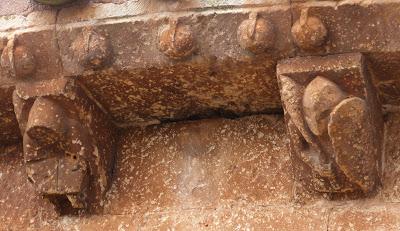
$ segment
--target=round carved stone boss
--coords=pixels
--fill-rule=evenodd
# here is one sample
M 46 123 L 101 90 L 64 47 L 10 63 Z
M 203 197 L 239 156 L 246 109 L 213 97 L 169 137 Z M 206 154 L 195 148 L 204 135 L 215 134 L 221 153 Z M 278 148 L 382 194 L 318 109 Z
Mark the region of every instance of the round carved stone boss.
M 299 47 L 305 50 L 310 50 L 315 49 L 324 45 L 326 41 L 328 32 L 325 26 L 321 20 L 316 17 L 309 17 L 308 13 L 308 9 L 302 9 L 300 18 L 294 24 L 291 30 L 292 35 L 295 43 Z
M 244 49 L 254 53 L 261 53 L 268 49 L 272 48 L 274 44 L 275 40 L 275 33 L 273 24 L 268 20 L 258 17 L 257 14 L 251 14 L 249 19 L 242 22 L 238 29 L 237 35 L 240 46 Z
M 164 54 L 170 58 L 175 59 L 179 59 L 187 57 L 193 54 L 195 47 L 195 40 L 191 28 L 187 25 L 181 25 L 176 22 L 171 22 L 168 27 L 161 31 L 159 39 L 159 48 Z
M 90 29 L 88 29 L 83 31 L 83 35 L 82 40 L 78 40 L 76 41 L 79 46 L 79 61 L 80 65 L 87 69 L 92 69 L 94 70 L 102 68 L 106 66 L 111 62 L 112 58 L 112 51 L 110 42 L 108 38 Z

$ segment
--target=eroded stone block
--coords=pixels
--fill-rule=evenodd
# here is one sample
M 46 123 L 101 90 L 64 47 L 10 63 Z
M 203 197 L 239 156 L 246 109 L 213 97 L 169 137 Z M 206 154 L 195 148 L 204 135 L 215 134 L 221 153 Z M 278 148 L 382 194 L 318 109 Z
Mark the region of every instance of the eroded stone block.
M 256 203 L 268 206 L 284 204 L 292 201 L 293 182 L 290 172 L 291 165 L 287 147 L 288 140 L 285 135 L 284 122 L 281 116 L 260 115 L 241 118 L 236 120 L 224 119 L 213 119 L 163 124 L 142 128 L 128 129 L 121 134 L 121 140 L 117 154 L 115 180 L 107 196 L 105 211 L 110 214 L 128 214 L 134 212 L 151 213 L 163 208 L 177 208 L 189 210 L 193 208 L 210 208 L 224 202 L 239 200 L 246 204 Z
M 104 113 L 88 99 L 83 91 L 76 82 L 71 79 L 60 78 L 52 81 L 34 82 L 19 82 L 13 94 L 13 102 L 23 139 L 24 156 L 28 178 L 36 187 L 39 193 L 47 197 L 63 210 L 66 206 L 68 200 L 72 208 L 84 208 L 95 209 L 99 206 L 100 202 L 110 183 L 114 154 L 113 150 L 114 142 L 113 127 Z
M 28 74 L 29 79 L 39 80 L 56 78 L 60 76 L 62 65 L 59 55 L 58 43 L 54 34 L 53 26 L 49 28 L 42 30 L 23 33 L 18 34 L 15 36 L 15 40 L 14 62 L 16 57 L 16 48 L 22 46 L 31 53 L 32 58 L 35 66 L 30 76 Z
M 364 58 L 361 54 L 343 54 L 324 57 L 311 57 L 288 59 L 279 63 L 277 69 L 281 95 L 287 121 L 287 126 L 291 141 L 291 150 L 295 173 L 298 181 L 308 188 L 321 192 L 338 193 L 354 192 L 370 193 L 380 184 L 382 133 L 382 121 L 380 107 Z
M 1 145 L 0 150 L 0 230 L 52 230 L 50 229 L 44 229 L 38 225 L 49 224 L 53 220 L 57 219 L 58 215 L 53 205 L 47 200 L 37 194 L 32 184 L 26 179 L 25 166 L 23 155 L 22 146 L 18 144 L 5 147 Z
M 11 98 L 12 98 L 12 93 L 15 87 L 11 86 L 7 86 L 5 87 L 0 87 L 0 142 L 4 145 L 15 143 L 21 138 L 19 134 L 18 124 L 15 117 L 14 110 Z
M 275 111 L 280 105 L 278 89 L 275 76 L 276 60 L 293 53 L 290 34 L 290 7 L 286 6 L 270 7 L 254 10 L 247 9 L 237 13 L 228 11 L 218 14 L 211 14 L 203 12 L 160 15 L 154 17 L 132 18 L 93 24 L 60 24 L 57 28 L 57 33 L 64 76 L 72 76 L 79 79 L 110 114 L 115 122 L 122 126 L 133 126 L 180 120 L 194 117 L 199 118 L 209 117 L 215 115 L 239 116 L 259 112 Z M 91 47 L 95 50 L 109 50 L 107 58 L 99 59 L 99 63 L 106 63 L 95 68 L 83 65 L 81 57 L 85 47 Z M 88 32 L 97 35 L 107 41 L 107 45 L 88 43 Z M 252 34 L 242 34 L 241 30 L 247 32 L 256 24 L 255 39 Z M 257 20 L 250 19 L 250 26 L 239 26 L 249 24 L 249 20 L 254 14 Z M 229 20 L 229 24 L 221 23 Z
M 383 187 L 380 193 L 381 198 L 385 201 L 392 203 L 396 203 L 400 202 L 400 171 L 399 167 L 400 161 L 400 147 L 398 144 L 398 134 L 400 127 L 400 114 L 397 110 L 396 112 L 389 113 L 386 117 L 385 126 L 385 142 L 384 146 L 385 154 L 384 152 L 385 157 L 383 181 Z
M 328 226 L 326 230 L 363 230 L 367 231 L 384 230 L 400 230 L 400 223 L 399 214 L 400 208 L 398 204 L 394 203 L 390 204 L 391 203 L 374 204 L 366 206 L 363 204 L 356 203 L 352 204 L 348 204 L 348 206 L 336 208 L 332 209 Z

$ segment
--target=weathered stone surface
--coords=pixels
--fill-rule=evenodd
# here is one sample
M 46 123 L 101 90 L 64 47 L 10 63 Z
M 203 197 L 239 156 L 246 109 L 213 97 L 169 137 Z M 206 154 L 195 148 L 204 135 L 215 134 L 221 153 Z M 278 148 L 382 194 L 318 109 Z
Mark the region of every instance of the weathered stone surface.
M 347 54 L 343 55 L 320 57 L 310 57 L 289 59 L 278 64 L 278 77 L 280 81 L 281 93 L 288 125 L 288 129 L 291 140 L 291 147 L 296 178 L 306 187 L 322 192 L 341 193 L 362 191 L 368 193 L 374 190 L 379 183 L 379 173 L 381 169 L 382 142 L 383 138 L 381 112 L 376 93 L 371 81 L 369 73 L 362 56 L 358 54 Z
M 16 146 L 1 147 L 0 152 L 0 230 L 26 230 L 30 228 L 34 230 L 47 224 L 51 223 L 52 220 L 57 218 L 58 214 L 51 203 L 45 199 L 41 198 L 36 192 L 32 184 L 27 180 L 21 145 L 14 145 Z
M 55 24 L 56 20 L 56 16 L 57 10 L 49 7 L 37 4 L 32 2 L 34 0 L 20 0 L 16 1 L 12 0 L 3 0 L 0 5 L 0 37 L 8 37 L 10 34 L 5 32 L 20 29 L 35 27 L 40 27 Z
M 4 16 L 17 15 L 26 15 L 34 11 L 39 11 L 44 10 L 49 8 L 42 5 L 35 4 L 32 0 L 16 0 L 18 1 L 12 0 L 3 0 L 0 5 L 0 17 Z
M 52 205 L 39 197 L 30 183 L 26 179 L 21 148 L 12 148 L 0 155 L 0 220 L 0 229 L 67 230 L 85 230 L 102 229 L 107 230 L 168 229 L 184 230 L 193 229 L 200 230 L 213 229 L 222 230 L 245 229 L 263 230 L 267 228 L 273 230 L 397 230 L 399 226 L 398 222 L 399 206 L 395 203 L 382 203 L 381 199 L 335 202 L 323 201 L 302 206 L 291 204 L 287 186 L 281 187 L 282 183 L 288 183 L 290 163 L 289 154 L 286 148 L 288 138 L 283 128 L 283 118 L 272 116 L 254 116 L 235 120 L 207 120 L 152 126 L 145 129 L 129 129 L 122 134 L 123 139 L 117 157 L 118 169 L 112 189 L 109 193 L 104 211 L 90 216 L 64 216 L 58 218 Z M 173 152 L 180 156 L 190 155 L 195 165 L 185 165 L 189 167 L 209 166 L 214 168 L 214 173 L 224 168 L 223 162 L 234 154 L 233 163 L 239 163 L 237 168 L 220 175 L 220 179 L 231 179 L 221 186 L 226 189 L 222 197 L 215 197 L 215 192 L 206 186 L 198 188 L 189 182 L 198 182 L 203 186 L 201 180 L 215 180 L 216 174 L 194 177 L 197 168 L 185 172 L 187 185 L 176 185 L 172 176 L 185 173 L 178 169 L 190 160 L 169 158 Z M 389 114 L 387 126 L 389 135 L 397 131 L 398 114 Z M 175 200 L 170 196 L 196 188 L 192 194 L 192 200 Z M 393 175 L 394 159 L 387 159 L 386 178 L 396 180 L 400 176 Z M 253 171 L 260 174 L 265 173 L 268 177 L 258 177 L 255 184 L 251 182 Z M 387 156 L 396 155 L 393 148 L 387 148 Z M 397 190 L 390 183 L 384 191 Z M 196 150 L 207 150 L 199 155 L 193 155 Z M 163 184 L 159 184 L 162 179 L 173 179 Z M 397 143 L 389 141 L 388 145 L 392 147 Z M 208 137 L 201 142 L 199 137 Z M 248 161 L 240 164 L 239 159 Z M 27 198 L 21 203 L 20 197 Z M 168 169 L 175 169 L 167 174 Z M 160 196 L 161 191 L 167 193 Z M 136 163 L 141 163 L 138 169 Z
M 29 180 L 36 186 L 40 194 L 46 196 L 60 209 L 61 213 L 69 212 L 70 207 L 75 208 L 88 208 L 89 212 L 101 208 L 102 198 L 111 183 L 111 175 L 114 162 L 114 146 L 115 134 L 107 116 L 90 101 L 76 82 L 71 79 L 57 79 L 52 81 L 46 81 L 35 85 L 24 82 L 17 84 L 13 97 L 13 102 L 23 138 L 24 157 L 26 164 L 26 169 Z
M 281 15 L 290 15 L 289 9 L 283 6 L 275 8 L 267 8 L 258 14 L 260 18 L 267 18 L 275 25 L 276 37 L 276 43 L 272 49 L 261 54 L 255 55 L 241 48 L 237 38 L 237 30 L 241 22 L 249 17 L 250 11 L 245 11 L 239 14 L 227 12 L 222 14 L 186 14 L 179 16 L 179 25 L 189 26 L 198 51 L 183 60 L 176 61 L 171 59 L 158 49 L 159 41 L 159 34 L 169 21 L 166 17 L 146 18 L 127 21 L 117 21 L 96 26 L 95 31 L 108 37 L 112 51 L 112 62 L 110 66 L 93 72 L 86 70 L 81 66 L 76 58 L 78 56 L 72 44 L 83 35 L 84 25 L 72 26 L 60 26 L 57 33 L 60 46 L 64 71 L 64 75 L 75 76 L 80 79 L 96 98 L 113 117 L 118 124 L 125 125 L 132 125 L 154 123 L 161 121 L 180 120 L 192 117 L 204 117 L 212 115 L 245 115 L 251 113 L 277 110 L 280 106 L 275 75 L 276 58 L 290 54 L 292 50 L 290 40 L 290 18 Z M 230 21 L 230 25 L 220 24 L 221 21 Z
M 108 39 L 100 34 L 99 34 L 92 30 L 88 29 L 83 31 L 83 36 L 76 40 L 74 42 L 72 45 L 74 50 L 76 50 L 78 55 L 78 61 L 80 65 L 86 69 L 97 69 L 102 68 L 110 63 L 112 58 L 112 53 L 110 45 Z
M 396 110 L 390 113 L 386 116 L 385 131 L 385 142 L 384 146 L 385 154 L 385 161 L 383 179 L 383 186 L 382 190 L 380 194 L 384 201 L 391 202 L 400 202 L 400 169 L 398 168 L 400 161 L 400 147 L 398 144 L 398 132 L 400 128 L 400 111 Z
M 251 13 L 248 20 L 244 20 L 240 25 L 238 29 L 238 41 L 241 47 L 245 49 L 254 53 L 262 53 L 269 49 L 273 48 L 275 41 L 275 31 L 274 26 L 268 19 L 260 18 L 257 13 Z
M 326 27 L 319 18 L 315 17 L 309 17 L 308 13 L 309 7 L 302 10 L 300 17 L 293 25 L 291 30 L 294 41 L 299 48 L 306 50 L 313 50 L 317 49 L 322 46 L 323 46 L 327 38 L 328 33 Z
M 399 99 L 400 95 L 400 82 L 398 76 L 400 76 L 400 70 L 396 67 L 400 65 L 400 53 L 397 52 L 389 54 L 384 52 L 380 52 L 376 53 L 368 54 L 368 59 L 373 67 L 372 72 L 374 73 L 375 83 L 378 90 L 380 99 L 383 104 L 394 105 L 399 105 L 400 103 Z
M 254 116 L 236 120 L 216 119 L 153 126 L 142 129 L 128 129 L 122 135 L 113 185 L 107 196 L 104 213 L 111 214 L 97 217 L 48 219 L 49 227 L 58 227 L 63 230 L 69 230 L 78 227 L 85 229 L 99 227 L 136 227 L 161 227 L 175 226 L 184 228 L 192 227 L 222 227 L 223 223 L 230 227 L 235 227 L 239 222 L 248 222 L 246 227 L 277 226 L 283 217 L 288 217 L 282 227 L 286 228 L 297 227 L 317 227 L 324 226 L 325 216 L 320 216 L 321 212 L 305 209 L 293 210 L 289 207 L 281 206 L 286 204 L 291 200 L 293 184 L 290 173 L 290 160 L 287 154 L 285 133 L 282 118 L 278 116 Z M 292 222 L 302 218 L 306 214 L 310 214 L 310 220 L 306 222 Z M 252 217 L 258 218 L 252 223 L 247 221 Z M 277 208 L 267 208 L 278 204 Z M 200 223 L 192 223 L 193 219 Z M 178 216 L 184 212 L 185 216 Z M 20 177 L 26 178 L 23 173 Z
M 46 30 L 33 31 L 15 34 L 14 36 L 9 39 L 7 46 L 3 51 L 2 60 L 2 65 L 0 68 L 0 77 L 1 81 L 10 81 L 15 84 L 17 82 L 22 80 L 34 82 L 38 80 L 60 78 L 61 76 L 62 66 L 59 54 L 58 44 L 54 35 L 54 31 L 50 29 Z M 10 65 L 5 65 L 6 63 L 10 63 Z M 21 49 L 25 52 L 22 54 Z
M 182 59 L 192 55 L 196 48 L 196 42 L 192 31 L 190 26 L 181 24 L 176 20 L 171 20 L 168 27 L 164 28 L 160 33 L 159 42 L 159 48 L 164 54 L 170 58 L 175 59 Z
M 304 55 L 323 55 L 335 53 L 344 53 L 357 51 L 360 52 L 380 52 L 399 51 L 400 44 L 396 42 L 400 38 L 400 34 L 399 30 L 393 29 L 398 27 L 400 23 L 398 15 L 400 7 L 397 1 L 365 1 L 352 0 L 348 1 L 307 1 L 303 3 L 296 3 L 292 4 L 293 14 L 293 21 L 299 20 L 302 9 L 308 8 L 308 16 L 319 18 L 328 31 L 327 40 L 322 49 L 312 50 L 299 50 L 299 54 Z
M 12 99 L 12 93 L 15 87 L 10 86 L 6 87 L 0 87 L 0 142 L 4 145 L 17 142 L 21 137 L 18 131 L 18 124 L 16 120 L 13 107 L 11 97 Z
M 344 100 L 346 96 L 344 92 L 334 83 L 321 76 L 316 76 L 307 86 L 304 91 L 304 94 L 302 100 L 304 114 L 304 118 L 306 121 L 308 126 L 313 133 L 318 136 L 323 135 L 326 131 L 328 127 L 329 118 L 329 114 L 335 106 L 343 100 Z
M 66 218 L 62 219 L 59 226 L 66 230 L 72 230 L 76 228 L 83 230 L 97 228 L 101 228 L 109 230 L 135 230 L 139 229 L 144 230 L 233 230 L 300 230 L 326 230 L 327 209 L 321 208 L 266 207 L 241 204 L 227 204 L 217 208 L 201 209 L 194 208 L 186 210 L 175 209 L 171 210 L 145 214 L 143 217 L 139 217 L 130 215 L 98 217 L 91 217 L 86 219 Z
M 290 173 L 290 162 L 286 146 L 287 140 L 284 136 L 283 120 L 273 116 L 254 116 L 235 120 L 217 119 L 167 124 L 140 129 L 128 130 L 122 134 L 115 174 L 114 183 L 108 195 L 105 209 L 107 213 L 114 213 L 123 214 L 141 210 L 149 211 L 168 206 L 176 206 L 182 208 L 188 208 L 197 207 L 206 208 L 225 201 L 243 201 L 248 203 L 271 204 L 287 203 L 291 201 L 293 184 Z
M 96 19 L 117 18 L 134 16 L 146 14 L 166 12 L 193 11 L 206 10 L 214 8 L 225 8 L 255 6 L 261 7 L 278 5 L 287 5 L 291 2 L 288 0 L 216 0 L 211 1 L 207 0 L 188 1 L 184 0 L 183 1 L 137 0 L 93 0 L 88 4 L 83 1 L 84 7 L 80 4 L 70 7 L 62 9 L 60 13 L 60 23 L 67 23 L 84 21 Z M 97 4 L 99 3 L 106 3 L 104 4 Z
M 331 113 L 331 117 L 328 126 L 328 133 L 331 138 L 333 149 L 336 154 L 335 158 L 336 162 L 344 173 L 350 180 L 360 186 L 363 191 L 367 192 L 374 188 L 376 183 L 379 182 L 377 168 L 376 156 L 368 154 L 369 152 L 373 152 L 374 146 L 373 136 L 370 135 L 374 133 L 368 123 L 368 107 L 363 99 L 356 97 L 352 97 L 342 101 L 335 107 Z
M 293 56 L 295 48 L 291 40 L 291 23 L 300 18 L 300 9 L 309 8 L 309 17 L 319 17 L 329 30 L 329 40 L 323 52 L 299 51 L 299 55 L 312 54 L 325 54 L 358 51 L 367 52 L 377 69 L 388 61 L 396 62 L 399 48 L 396 44 L 399 36 L 396 30 L 389 30 L 398 26 L 396 5 L 393 1 L 367 2 L 355 4 L 351 1 L 332 2 L 326 1 L 289 4 L 287 1 L 233 1 L 197 2 L 188 8 L 201 10 L 194 12 L 176 12 L 185 10 L 186 1 L 148 3 L 132 1 L 108 3 L 84 3 L 62 9 L 57 18 L 57 26 L 51 26 L 51 30 L 56 30 L 57 39 L 44 35 L 38 42 L 28 37 L 23 43 L 43 43 L 39 54 L 34 55 L 43 59 L 38 61 L 39 72 L 34 78 L 54 78 L 64 75 L 79 76 L 92 93 L 94 97 L 108 110 L 119 125 L 133 125 L 155 123 L 161 121 L 180 120 L 192 117 L 207 117 L 211 114 L 236 115 L 275 111 L 280 106 L 276 83 L 273 77 L 276 60 L 284 57 Z M 184 24 L 192 26 L 195 39 L 200 42 L 198 51 L 185 62 L 176 62 L 168 59 L 157 49 L 159 31 L 171 17 L 183 19 Z M 85 73 L 77 54 L 68 50 L 76 39 L 80 37 L 81 30 L 88 27 L 109 38 L 113 54 L 111 68 L 96 72 Z M 247 14 L 259 12 L 259 18 L 269 20 L 274 26 L 275 44 L 264 55 L 254 56 L 240 47 L 237 35 L 240 23 L 249 18 Z M 216 11 L 203 8 L 217 6 L 258 6 L 250 10 L 242 7 L 239 11 L 226 10 Z M 381 85 L 384 100 L 392 101 L 389 95 L 398 93 L 388 88 L 386 82 Z M 58 57 L 41 58 L 47 54 L 61 53 L 64 72 L 60 74 Z M 43 27 L 38 27 L 33 31 L 18 31 L 24 34 L 33 34 L 37 37 L 48 30 Z M 348 39 L 364 33 L 364 29 L 359 26 L 365 24 L 367 33 L 377 35 L 373 38 Z M 201 79 L 207 85 L 207 89 L 195 87 L 189 88 L 196 79 Z M 385 78 L 394 81 L 397 71 L 386 69 Z M 146 12 L 174 12 L 149 16 L 138 16 Z M 152 79 L 158 84 L 141 84 L 142 79 Z M 55 50 L 52 41 L 56 41 L 62 51 Z M 55 67 L 52 71 L 45 72 L 43 67 Z M 377 27 L 389 33 L 380 33 L 376 31 Z M 385 59 L 379 58 L 378 52 L 385 54 Z M 38 26 L 44 25 L 40 19 L 36 19 Z M 150 10 L 152 3 L 160 8 Z M 340 15 L 349 15 L 345 21 Z M 230 21 L 229 25 L 218 22 Z M 94 24 L 95 19 L 103 19 Z M 116 10 L 114 9 L 130 9 L 124 11 Z M 379 74 L 377 82 L 383 77 Z M 137 88 L 131 93 L 132 86 Z M 252 92 L 257 92 L 253 97 Z
M 0 49 L 3 55 L 0 70 L 0 230 L 152 230 L 156 229 L 199 230 L 205 229 L 218 230 L 398 230 L 399 192 L 397 112 L 400 98 L 399 70 L 400 62 L 400 3 L 396 0 L 344 0 L 340 1 L 274 0 L 84 0 L 60 7 L 47 7 L 30 0 L 8 1 L 0 2 Z M 262 115 L 230 120 L 226 118 L 179 122 L 141 128 L 127 128 L 117 135 L 109 132 L 111 120 L 121 127 L 221 116 L 232 117 L 280 111 L 281 105 L 276 78 L 276 65 L 279 61 L 278 74 L 287 122 L 288 135 L 283 129 L 283 117 Z M 383 103 L 387 116 L 384 164 L 380 163 L 382 128 L 379 100 Z M 2 147 L 20 140 L 14 112 L 17 116 L 23 135 L 23 151 Z M 376 189 L 381 181 L 383 189 L 369 201 L 350 201 Z M 119 138 L 117 167 L 111 168 L 111 146 Z M 104 194 L 113 171 L 116 180 L 105 201 L 96 194 Z M 340 203 L 322 200 L 320 194 L 305 187 L 310 183 L 328 199 L 343 199 Z M 65 205 L 76 208 L 84 207 L 90 204 L 86 214 L 65 209 Z M 76 214 L 57 218 L 54 207 L 49 200 L 61 209 L 61 214 Z M 97 193 L 84 195 L 88 188 Z M 290 138 L 291 153 L 286 146 Z M 363 57 L 346 53 L 362 53 Z M 36 193 L 28 181 L 36 185 Z M 13 109 L 11 100 L 15 88 Z M 302 207 L 294 202 L 306 203 Z
M 334 208 L 330 214 L 329 225 L 326 230 L 347 230 L 351 231 L 360 230 L 370 231 L 381 230 L 400 230 L 400 221 L 399 217 L 400 207 L 398 204 L 370 204 L 366 203 L 359 203 L 349 204 L 344 207 Z

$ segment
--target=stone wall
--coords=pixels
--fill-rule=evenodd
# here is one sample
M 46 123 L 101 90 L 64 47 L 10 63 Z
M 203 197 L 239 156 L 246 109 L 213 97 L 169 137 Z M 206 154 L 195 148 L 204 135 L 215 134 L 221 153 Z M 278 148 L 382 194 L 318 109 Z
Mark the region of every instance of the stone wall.
M 59 217 L 53 206 L 35 193 L 31 184 L 26 180 L 20 146 L 10 146 L 2 150 L 0 169 L 1 175 L 1 229 L 19 230 L 28 227 L 34 230 L 172 230 L 222 230 L 390 230 L 398 230 L 400 226 L 399 219 L 399 177 L 397 169 L 399 151 L 393 139 L 397 138 L 400 114 L 396 111 L 387 115 L 386 127 L 385 162 L 383 186 L 376 195 L 369 198 L 354 200 L 331 200 L 327 198 L 315 198 L 299 201 L 296 197 L 298 185 L 291 174 L 292 165 L 289 157 L 288 142 L 282 117 L 265 115 L 245 117 L 238 119 L 212 119 L 174 123 L 153 126 L 141 129 L 127 129 L 121 132 L 113 183 L 103 202 L 103 208 L 94 214 L 66 215 Z
M 400 123 L 400 4 L 398 0 L 337 0 L 333 1 L 281 0 L 80 0 L 61 6 L 46 6 L 31 0 L 0 0 L 0 230 L 372 230 L 400 230 L 400 150 L 398 146 Z

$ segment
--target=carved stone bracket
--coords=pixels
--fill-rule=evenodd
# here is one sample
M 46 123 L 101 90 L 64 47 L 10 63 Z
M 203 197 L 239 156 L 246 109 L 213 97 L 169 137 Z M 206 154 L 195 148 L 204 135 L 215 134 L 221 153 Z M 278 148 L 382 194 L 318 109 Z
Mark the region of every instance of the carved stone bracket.
M 106 116 L 92 101 L 88 99 L 79 85 L 72 79 L 60 78 L 38 82 L 21 82 L 16 85 L 16 89 L 13 94 L 13 100 L 14 108 L 23 138 L 24 156 L 28 178 L 36 187 L 41 194 L 47 197 L 58 206 L 65 207 L 66 201 L 70 202 L 71 208 L 95 208 L 110 184 L 114 153 L 114 144 L 113 127 Z
M 360 54 L 343 54 L 323 57 L 302 57 L 285 60 L 279 63 L 277 67 L 279 85 L 286 118 L 288 131 L 291 141 L 291 150 L 296 178 L 305 186 L 320 192 L 342 193 L 349 192 L 359 192 L 368 193 L 375 190 L 380 181 L 382 134 L 382 121 L 380 107 L 364 57 Z

